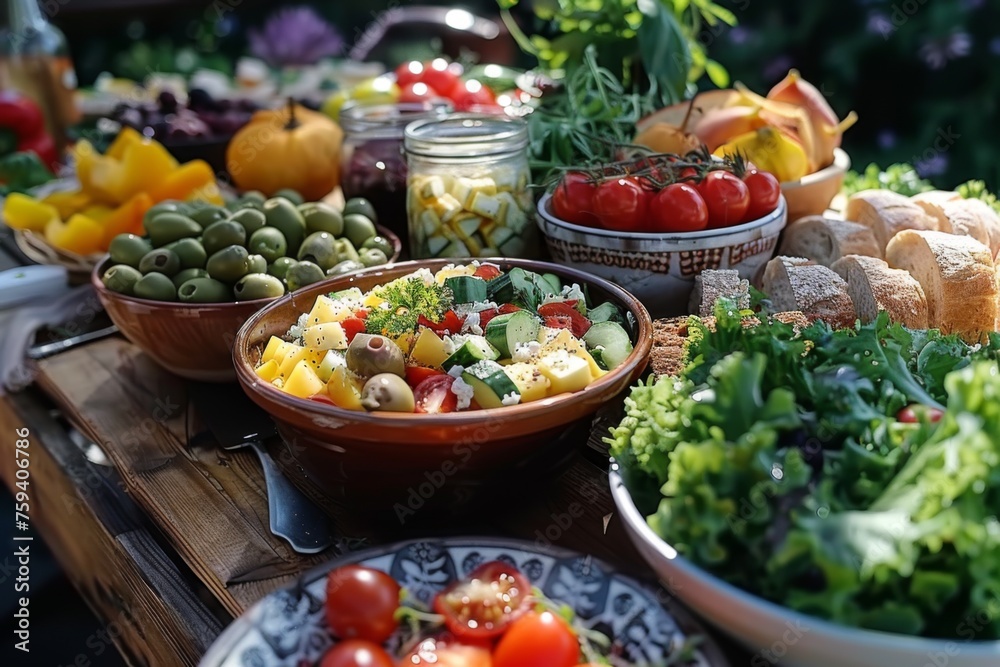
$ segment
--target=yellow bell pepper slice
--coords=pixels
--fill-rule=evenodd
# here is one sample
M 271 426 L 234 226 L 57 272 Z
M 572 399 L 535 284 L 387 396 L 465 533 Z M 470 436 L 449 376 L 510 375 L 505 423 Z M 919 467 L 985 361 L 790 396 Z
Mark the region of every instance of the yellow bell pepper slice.
M 218 189 L 216 184 L 215 175 L 208 163 L 202 160 L 194 160 L 179 167 L 166 176 L 155 188 L 150 191 L 150 195 L 154 202 L 158 202 L 166 200 L 187 200 L 193 198 L 208 200 L 205 196 L 218 195 Z
M 48 242 L 58 248 L 84 256 L 103 251 L 103 226 L 98 222 L 82 214 L 75 214 L 65 224 L 57 220 L 51 222 L 46 226 L 45 233 Z
M 91 186 L 96 192 L 107 194 L 101 198 L 116 204 L 123 203 L 139 192 L 152 192 L 178 167 L 177 162 L 162 145 L 155 141 L 145 139 L 125 147 L 123 158 L 119 160 L 106 156 L 101 156 L 96 160 L 91 172 Z
M 27 195 L 19 193 L 12 193 L 6 197 L 3 207 L 3 214 L 4 222 L 12 228 L 37 232 L 43 232 L 47 224 L 53 220 L 61 220 L 58 210 L 52 206 Z
M 74 214 L 82 211 L 92 204 L 91 196 L 80 190 L 75 191 L 63 191 L 55 192 L 41 199 L 42 202 L 54 207 L 58 211 L 60 219 L 67 219 Z
M 129 233 L 139 235 L 144 235 L 143 220 L 144 215 L 153 204 L 150 195 L 144 192 L 140 192 L 112 212 L 110 216 L 103 221 L 104 227 L 104 243 L 106 248 L 112 239 L 119 234 Z
M 115 139 L 105 152 L 105 156 L 113 158 L 117 160 L 122 160 L 128 147 L 143 142 L 146 138 L 139 132 L 132 127 L 124 126 Z

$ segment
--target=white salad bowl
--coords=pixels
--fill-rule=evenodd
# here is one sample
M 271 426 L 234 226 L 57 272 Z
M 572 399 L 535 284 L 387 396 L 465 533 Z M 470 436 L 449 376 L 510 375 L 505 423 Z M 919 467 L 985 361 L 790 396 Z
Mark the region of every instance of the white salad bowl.
M 614 463 L 610 475 L 611 492 L 630 539 L 650 566 L 663 581 L 669 582 L 671 593 L 704 618 L 754 651 L 750 667 L 777 665 L 789 667 L 983 667 L 1000 664 L 1000 641 L 973 641 L 969 639 L 929 639 L 847 627 L 793 611 L 740 589 L 712 575 L 688 561 L 654 532 L 634 503 Z M 976 619 L 968 619 L 968 629 L 972 629 Z M 966 634 L 956 626 L 957 635 Z
M 703 270 L 736 269 L 742 278 L 751 279 L 773 255 L 780 234 L 787 222 L 787 206 L 783 196 L 774 211 L 756 220 L 730 227 L 683 233 L 653 233 L 621 232 L 572 224 L 558 218 L 551 209 L 551 194 L 545 194 L 537 205 L 537 222 L 544 236 L 553 261 L 597 275 L 615 283 L 638 298 L 654 318 L 686 314 L 695 279 Z

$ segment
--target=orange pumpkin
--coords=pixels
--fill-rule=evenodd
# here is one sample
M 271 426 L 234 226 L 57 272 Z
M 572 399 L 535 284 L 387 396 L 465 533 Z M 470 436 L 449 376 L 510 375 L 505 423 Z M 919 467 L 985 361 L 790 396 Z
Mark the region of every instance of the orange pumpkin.
M 290 188 L 298 192 L 308 201 L 320 200 L 339 184 L 339 161 L 343 133 L 337 124 L 324 115 L 306 109 L 289 100 L 289 104 L 281 109 L 258 111 L 251 118 L 250 122 L 235 134 L 227 148 L 227 168 L 235 184 L 242 190 L 258 190 L 269 196 L 284 188 Z

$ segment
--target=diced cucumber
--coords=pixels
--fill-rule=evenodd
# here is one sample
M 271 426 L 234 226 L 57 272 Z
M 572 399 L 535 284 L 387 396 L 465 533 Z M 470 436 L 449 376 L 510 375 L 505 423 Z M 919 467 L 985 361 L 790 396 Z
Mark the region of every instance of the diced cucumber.
M 631 354 L 633 347 L 628 334 L 622 326 L 615 322 L 606 321 L 594 323 L 583 337 L 583 341 L 592 354 L 599 351 L 599 356 L 608 370 L 612 370 L 621 364 Z
M 442 364 L 443 368 L 447 370 L 457 365 L 465 367 L 472 365 L 484 360 L 493 361 L 499 358 L 499 351 L 490 344 L 484 336 L 469 335 L 459 348 L 454 351 Z
M 457 240 L 448 244 L 437 256 L 444 257 L 465 257 L 469 254 L 467 246 L 462 242 Z
M 540 324 L 537 318 L 529 312 L 523 310 L 497 316 L 488 322 L 485 332 L 485 337 L 500 353 L 504 358 L 511 357 L 518 344 L 537 340 Z
M 471 236 L 477 232 L 480 228 L 481 220 L 479 217 L 472 217 L 464 219 L 457 222 L 457 227 L 467 236 Z
M 606 322 L 615 322 L 620 324 L 624 323 L 621 313 L 617 306 L 610 302 L 604 302 L 598 306 L 589 310 L 587 314 L 588 319 L 593 323 Z
M 323 358 L 316 372 L 320 380 L 325 383 L 329 381 L 334 371 L 338 366 L 342 366 L 346 367 L 346 360 L 343 353 L 333 350 L 329 350 Z
M 509 303 L 513 297 L 513 290 L 510 272 L 506 272 L 487 282 L 487 291 L 488 299 L 493 302 L 499 304 Z
M 460 304 L 483 302 L 487 301 L 487 284 L 483 279 L 471 276 L 456 276 L 445 279 L 445 286 L 450 289 L 453 295 L 455 303 Z
M 552 289 L 554 294 L 560 294 L 562 290 L 562 283 L 558 276 L 554 274 L 550 273 L 542 274 L 542 278 L 550 285 Z
M 503 406 L 505 397 L 516 397 L 519 403 L 520 397 L 520 392 L 516 385 L 504 371 L 502 366 L 494 361 L 484 360 L 465 368 L 462 374 L 462 379 L 473 388 L 475 401 L 483 408 L 498 408 Z
M 497 225 L 491 235 L 492 244 L 499 247 L 505 243 L 516 237 L 515 231 L 505 226 Z
M 449 241 L 444 236 L 432 236 L 427 239 L 427 248 L 429 254 L 436 257 L 442 255 L 445 248 L 449 245 Z
M 521 237 L 514 236 L 503 243 L 499 244 L 499 248 L 505 256 L 517 257 L 522 255 L 526 249 L 526 243 Z

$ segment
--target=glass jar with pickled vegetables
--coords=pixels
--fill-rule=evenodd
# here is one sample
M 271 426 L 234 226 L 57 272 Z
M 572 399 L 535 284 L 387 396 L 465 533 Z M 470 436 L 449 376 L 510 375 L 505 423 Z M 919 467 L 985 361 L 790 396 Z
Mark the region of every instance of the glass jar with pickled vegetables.
M 411 258 L 503 256 L 532 258 L 540 255 L 540 243 L 534 219 L 534 203 L 530 188 L 530 174 L 527 155 L 528 132 L 525 120 L 494 115 L 456 114 L 443 119 L 418 121 L 406 127 L 404 143 L 409 167 L 407 205 Z
M 444 99 L 424 102 L 368 105 L 358 104 L 347 106 L 341 111 L 339 121 L 344 133 L 341 158 L 341 187 L 345 198 L 364 197 L 373 204 L 379 221 L 406 242 L 407 229 L 406 206 L 407 168 L 403 147 L 404 130 L 407 125 L 418 120 L 440 118 L 452 111 L 452 105 Z

